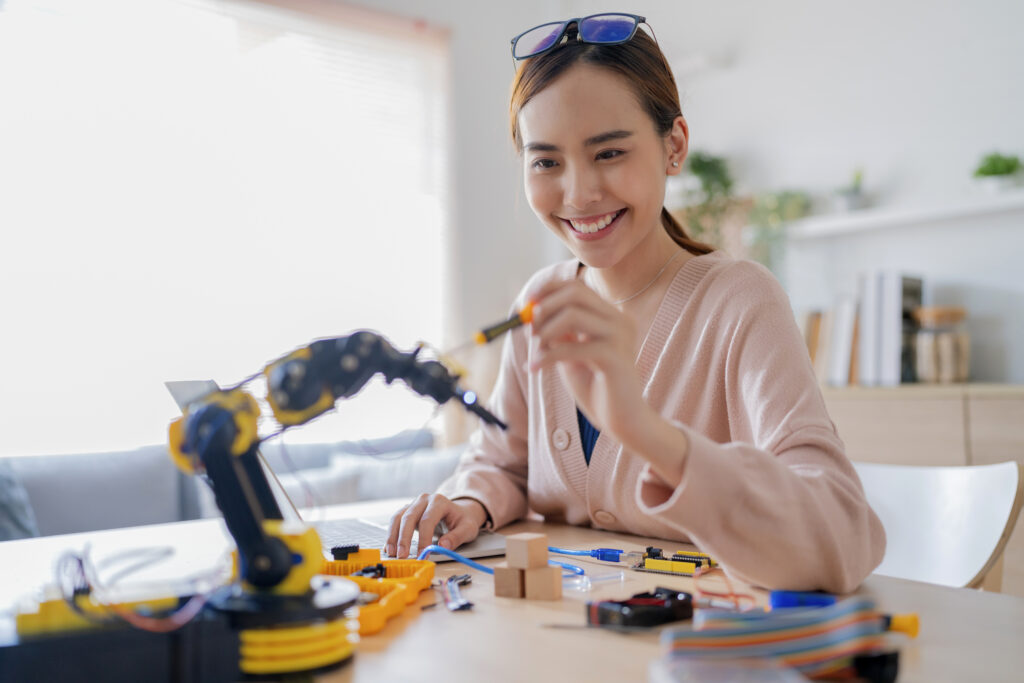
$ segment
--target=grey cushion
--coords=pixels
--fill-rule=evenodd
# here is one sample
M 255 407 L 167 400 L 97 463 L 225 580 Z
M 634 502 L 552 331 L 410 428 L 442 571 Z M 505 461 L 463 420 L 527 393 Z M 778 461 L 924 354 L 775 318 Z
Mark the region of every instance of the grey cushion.
M 36 521 L 27 493 L 16 475 L 10 462 L 0 460 L 0 541 L 4 541 L 37 536 L 38 532 Z
M 180 478 L 163 445 L 152 445 L 129 451 L 112 453 L 21 457 L 9 459 L 14 471 L 23 483 L 35 514 L 40 535 L 49 535 L 178 521 L 182 518 Z

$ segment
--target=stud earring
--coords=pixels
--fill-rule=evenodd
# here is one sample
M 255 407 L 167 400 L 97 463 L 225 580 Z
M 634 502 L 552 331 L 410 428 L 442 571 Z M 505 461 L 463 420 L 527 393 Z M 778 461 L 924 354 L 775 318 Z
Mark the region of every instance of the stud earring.
M 679 162 L 677 161 L 673 161 L 672 164 L 672 166 L 678 168 L 679 166 Z

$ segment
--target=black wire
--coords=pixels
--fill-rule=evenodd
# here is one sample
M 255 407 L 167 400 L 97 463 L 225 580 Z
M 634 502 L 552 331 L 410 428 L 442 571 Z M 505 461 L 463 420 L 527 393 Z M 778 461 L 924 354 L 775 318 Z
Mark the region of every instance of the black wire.
M 88 598 L 91 594 L 91 590 L 86 573 L 83 557 L 71 552 L 67 552 L 59 558 L 56 564 L 57 583 L 64 601 L 75 613 L 90 622 L 102 625 L 114 623 L 120 619 L 116 617 L 103 617 L 87 611 L 78 604 L 78 598 L 84 595 Z

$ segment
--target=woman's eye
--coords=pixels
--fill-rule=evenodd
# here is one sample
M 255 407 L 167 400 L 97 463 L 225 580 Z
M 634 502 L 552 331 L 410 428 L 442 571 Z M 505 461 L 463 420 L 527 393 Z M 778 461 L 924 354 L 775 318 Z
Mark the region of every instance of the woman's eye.
M 611 150 L 603 150 L 596 155 L 598 160 L 610 159 L 618 157 L 625 153 L 621 150 L 613 149 Z
M 534 169 L 543 170 L 553 168 L 556 164 L 555 160 L 544 158 L 534 160 L 531 165 Z

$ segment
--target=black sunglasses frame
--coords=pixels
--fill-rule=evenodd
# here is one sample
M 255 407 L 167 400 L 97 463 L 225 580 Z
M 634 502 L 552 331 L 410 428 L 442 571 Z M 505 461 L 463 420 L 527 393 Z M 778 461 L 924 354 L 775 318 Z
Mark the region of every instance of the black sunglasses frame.
M 616 45 L 628 42 L 634 37 L 641 23 L 646 23 L 646 17 L 626 13 L 604 12 L 591 15 L 569 19 L 562 22 L 549 22 L 535 26 L 517 35 L 511 39 L 511 49 L 513 60 L 519 61 L 544 54 L 562 45 L 571 26 L 575 24 L 576 28 L 575 34 L 577 42 L 594 44 L 611 45 Z M 627 38 L 615 41 L 592 41 L 583 39 L 579 29 L 580 23 L 593 18 L 606 16 L 627 17 L 634 21 L 634 26 Z M 518 58 L 515 53 L 516 45 L 520 38 L 544 26 L 556 26 L 561 24 L 561 28 L 557 37 L 549 47 L 534 53 Z

